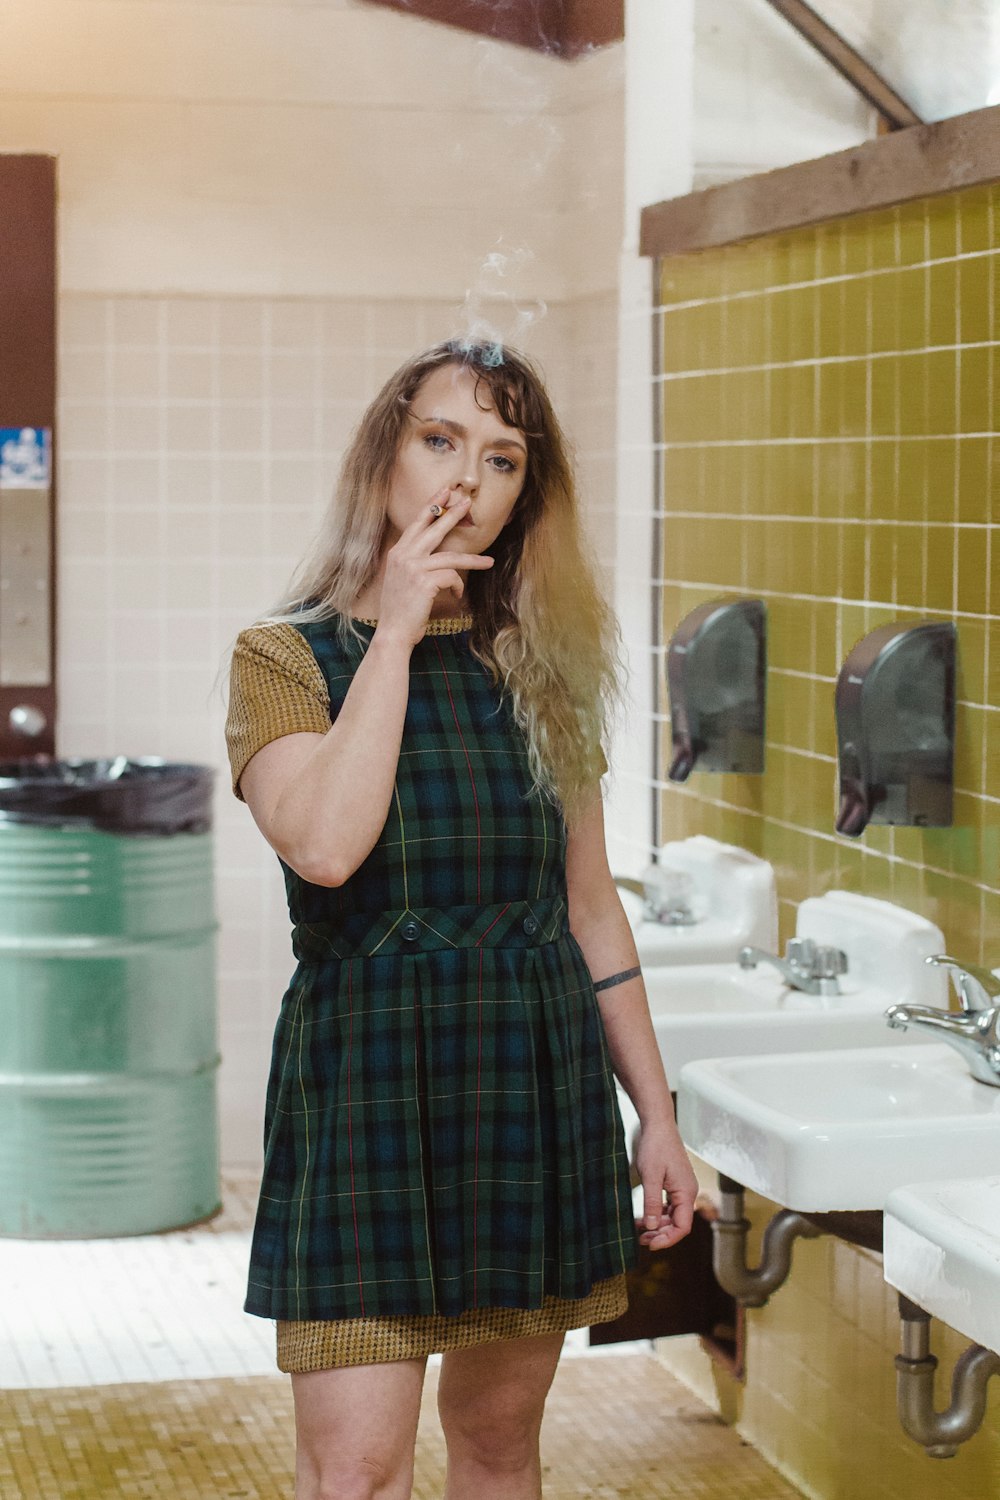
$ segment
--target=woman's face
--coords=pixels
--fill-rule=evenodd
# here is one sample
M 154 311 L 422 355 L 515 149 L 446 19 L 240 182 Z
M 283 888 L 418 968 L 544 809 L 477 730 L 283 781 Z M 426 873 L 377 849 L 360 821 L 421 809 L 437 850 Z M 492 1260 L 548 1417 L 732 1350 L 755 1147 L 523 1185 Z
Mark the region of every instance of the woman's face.
M 527 445 L 523 432 L 504 423 L 491 402 L 488 386 L 466 368 L 451 363 L 437 369 L 425 378 L 412 398 L 390 484 L 387 547 L 433 502 L 446 505 L 467 494 L 472 502 L 467 515 L 447 534 L 447 549 L 480 553 L 486 552 L 509 519 L 526 479 Z

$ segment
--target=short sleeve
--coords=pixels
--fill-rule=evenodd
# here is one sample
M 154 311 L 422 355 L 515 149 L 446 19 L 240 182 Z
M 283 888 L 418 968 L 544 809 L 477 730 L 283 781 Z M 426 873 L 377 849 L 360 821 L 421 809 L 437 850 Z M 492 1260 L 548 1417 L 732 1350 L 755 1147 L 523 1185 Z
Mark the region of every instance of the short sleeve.
M 243 801 L 238 784 L 247 763 L 263 746 L 285 735 L 304 732 L 327 733 L 331 723 L 329 694 L 321 670 L 305 638 L 292 626 L 285 623 L 268 623 L 240 632 L 232 656 L 226 735 L 234 794 Z

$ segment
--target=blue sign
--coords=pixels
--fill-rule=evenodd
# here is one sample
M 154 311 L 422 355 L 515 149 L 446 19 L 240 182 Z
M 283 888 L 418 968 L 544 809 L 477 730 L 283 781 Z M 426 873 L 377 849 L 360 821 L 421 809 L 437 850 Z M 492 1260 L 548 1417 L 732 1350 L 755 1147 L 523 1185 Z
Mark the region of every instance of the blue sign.
M 48 489 L 51 483 L 51 434 L 49 429 L 31 427 L 15 428 L 0 427 L 0 489 Z

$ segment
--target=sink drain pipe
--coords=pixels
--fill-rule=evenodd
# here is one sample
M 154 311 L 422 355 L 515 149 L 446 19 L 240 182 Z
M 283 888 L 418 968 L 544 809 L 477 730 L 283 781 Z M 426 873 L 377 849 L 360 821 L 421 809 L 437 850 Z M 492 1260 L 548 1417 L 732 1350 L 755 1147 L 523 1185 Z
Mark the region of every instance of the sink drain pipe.
M 763 1307 L 774 1291 L 782 1285 L 790 1272 L 793 1245 L 796 1238 L 816 1238 L 823 1232 L 795 1210 L 781 1210 L 770 1220 L 764 1232 L 759 1265 L 755 1269 L 747 1266 L 746 1251 L 750 1222 L 744 1215 L 744 1187 L 730 1178 L 719 1173 L 721 1204 L 718 1218 L 713 1221 L 713 1268 L 718 1283 L 743 1306 L 753 1308 Z
M 898 1413 L 903 1428 L 914 1441 L 923 1446 L 930 1457 L 946 1458 L 955 1456 L 958 1446 L 969 1439 L 981 1426 L 985 1412 L 987 1396 L 986 1388 L 991 1375 L 1000 1374 L 1000 1355 L 978 1344 L 969 1345 L 957 1361 L 953 1372 L 950 1404 L 946 1410 L 938 1412 L 934 1406 L 934 1385 L 938 1360 L 930 1351 L 930 1315 L 900 1293 L 898 1300 L 901 1329 L 901 1353 L 896 1356 Z

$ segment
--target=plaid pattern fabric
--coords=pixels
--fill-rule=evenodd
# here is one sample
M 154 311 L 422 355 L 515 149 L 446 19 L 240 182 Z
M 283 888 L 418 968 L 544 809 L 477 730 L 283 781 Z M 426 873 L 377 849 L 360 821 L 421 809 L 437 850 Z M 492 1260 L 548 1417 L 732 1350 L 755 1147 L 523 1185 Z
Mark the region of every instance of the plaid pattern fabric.
M 379 842 L 352 878 L 336 890 L 312 886 L 285 868 L 297 966 L 277 1023 L 267 1101 L 265 1170 L 253 1243 L 246 1311 L 287 1321 L 461 1313 L 483 1307 L 539 1308 L 547 1295 L 573 1300 L 634 1263 L 635 1239 L 627 1165 L 604 1035 L 588 969 L 566 923 L 565 828 L 559 810 L 533 791 L 523 740 L 464 634 L 425 638 L 412 654 L 410 697 L 392 806 Z M 333 716 L 339 709 L 367 642 L 345 644 L 326 626 L 301 626 L 329 688 Z

